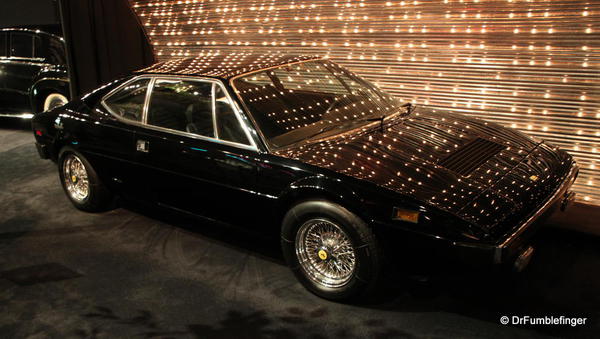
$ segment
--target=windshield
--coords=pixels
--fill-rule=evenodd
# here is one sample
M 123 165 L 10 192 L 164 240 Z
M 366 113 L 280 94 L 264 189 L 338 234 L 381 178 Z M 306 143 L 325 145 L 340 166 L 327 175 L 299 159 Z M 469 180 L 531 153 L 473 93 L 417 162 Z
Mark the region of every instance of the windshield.
M 233 84 L 239 95 L 249 110 L 261 131 L 270 144 L 275 147 L 282 147 L 329 133 L 353 128 L 370 120 L 398 112 L 401 108 L 402 102 L 344 68 L 328 60 L 316 60 L 288 65 L 248 74 L 235 79 Z

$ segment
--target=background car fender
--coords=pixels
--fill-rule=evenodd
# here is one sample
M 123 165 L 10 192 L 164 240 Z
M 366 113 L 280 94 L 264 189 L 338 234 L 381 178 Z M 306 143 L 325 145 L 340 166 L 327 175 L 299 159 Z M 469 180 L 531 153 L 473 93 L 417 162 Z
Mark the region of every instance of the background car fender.
M 43 106 L 45 98 L 51 93 L 59 93 L 63 95 L 68 98 L 69 96 L 69 83 L 68 79 L 63 78 L 45 77 L 37 80 L 31 87 L 29 91 L 30 95 L 30 102 L 34 113 L 38 113 L 43 111 Z

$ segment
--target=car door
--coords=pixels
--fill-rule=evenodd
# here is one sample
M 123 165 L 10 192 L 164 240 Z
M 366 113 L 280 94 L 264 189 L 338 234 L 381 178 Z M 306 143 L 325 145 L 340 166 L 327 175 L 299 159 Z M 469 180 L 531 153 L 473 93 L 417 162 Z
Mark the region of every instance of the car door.
M 40 70 L 45 65 L 43 58 L 37 58 L 34 54 L 34 43 L 41 43 L 41 37 L 28 32 L 14 31 L 9 34 L 10 41 L 9 48 L 9 58 L 4 68 L 5 76 L 5 95 L 7 99 L 5 103 L 6 110 L 11 112 L 23 114 L 32 114 L 32 109 L 29 96 L 29 91 L 33 80 Z
M 251 201 L 257 197 L 255 188 L 257 171 L 256 148 L 242 124 L 238 114 L 221 84 L 214 80 L 181 79 L 169 77 L 157 77 L 153 85 L 148 105 L 145 128 L 136 133 L 137 152 L 136 160 L 145 167 L 145 172 L 150 174 L 148 183 L 152 188 L 154 197 L 160 204 L 211 218 L 229 222 L 248 220 L 252 211 L 249 207 Z

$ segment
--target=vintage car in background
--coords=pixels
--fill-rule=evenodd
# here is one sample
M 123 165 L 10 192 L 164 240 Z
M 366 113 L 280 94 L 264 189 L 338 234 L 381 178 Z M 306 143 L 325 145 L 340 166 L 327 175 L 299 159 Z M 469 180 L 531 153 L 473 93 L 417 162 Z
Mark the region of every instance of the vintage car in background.
M 66 103 L 69 96 L 69 80 L 67 74 L 65 54 L 65 44 L 61 37 L 38 30 L 18 28 L 0 29 L 0 116 L 30 118 L 36 113 L 41 112 Z
M 529 242 L 539 224 L 533 222 L 558 207 L 563 207 L 574 196 L 569 190 L 579 171 L 571 156 L 546 142 L 534 140 L 513 129 L 451 113 L 404 103 L 330 60 L 281 54 L 240 53 L 214 54 L 160 63 L 100 88 L 64 106 L 35 116 L 32 123 L 39 155 L 57 162 L 61 182 L 70 201 L 83 211 L 103 211 L 111 205 L 114 196 L 145 200 L 165 207 L 255 229 L 270 228 L 280 233 L 283 256 L 301 283 L 316 295 L 337 300 L 366 295 L 377 287 L 385 255 L 401 267 L 421 257 L 452 258 L 469 265 L 504 266 L 523 269 L 534 251 Z

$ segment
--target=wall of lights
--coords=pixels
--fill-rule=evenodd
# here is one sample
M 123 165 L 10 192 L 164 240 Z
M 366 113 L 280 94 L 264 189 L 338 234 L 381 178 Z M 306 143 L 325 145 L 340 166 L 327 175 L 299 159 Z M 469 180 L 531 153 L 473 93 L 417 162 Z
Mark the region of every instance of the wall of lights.
M 365 76 L 397 96 L 414 103 L 446 108 L 515 128 L 558 145 L 575 156 L 582 169 L 575 186 L 580 201 L 600 206 L 600 1 L 544 0 L 438 0 L 405 1 L 329 0 L 299 1 L 265 0 L 169 0 L 159 1 L 129 0 L 148 32 L 159 60 L 244 49 L 275 51 L 326 56 Z

